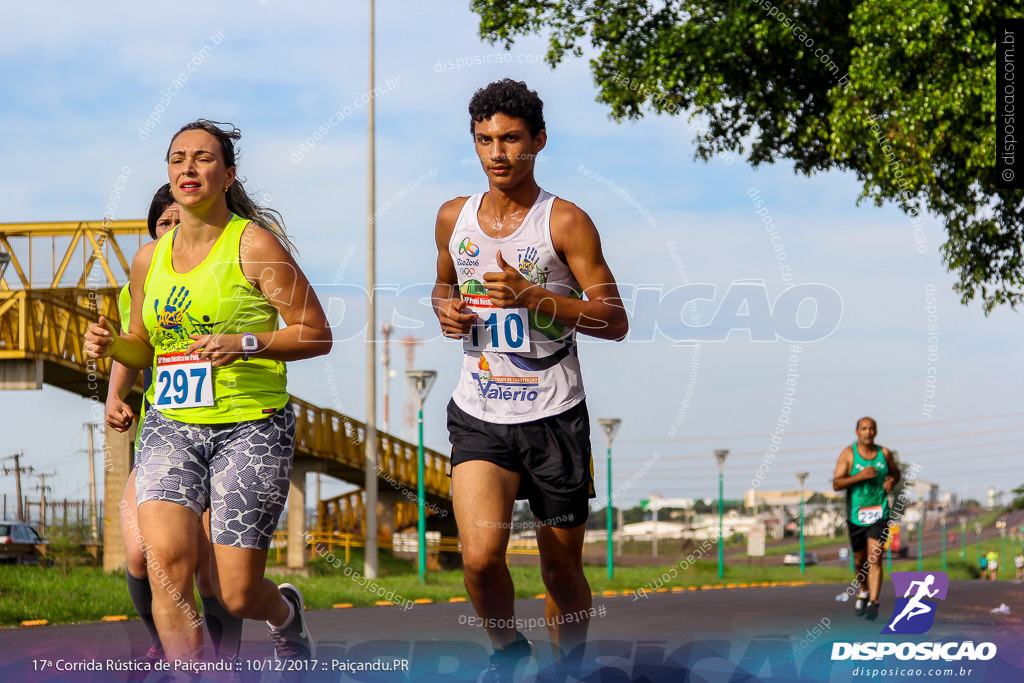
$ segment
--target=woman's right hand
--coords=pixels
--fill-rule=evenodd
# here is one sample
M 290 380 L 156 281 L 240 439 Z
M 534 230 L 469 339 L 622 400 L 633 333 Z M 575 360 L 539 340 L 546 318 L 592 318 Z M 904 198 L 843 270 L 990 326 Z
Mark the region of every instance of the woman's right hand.
M 90 324 L 84 336 L 84 350 L 87 357 L 91 359 L 96 359 L 110 357 L 113 353 L 115 340 L 120 336 L 106 318 L 101 316 L 98 322 Z
M 124 432 L 128 430 L 132 423 L 134 418 L 134 414 L 130 406 L 119 398 L 115 397 L 109 397 L 106 403 L 106 424 L 117 432 Z

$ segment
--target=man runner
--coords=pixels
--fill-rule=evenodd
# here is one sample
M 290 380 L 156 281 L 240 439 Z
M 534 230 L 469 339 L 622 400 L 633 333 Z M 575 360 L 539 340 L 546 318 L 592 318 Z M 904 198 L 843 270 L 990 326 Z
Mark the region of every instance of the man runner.
M 464 340 L 462 374 L 448 406 L 454 509 L 463 549 L 464 579 L 469 596 L 495 648 L 487 680 L 509 680 L 518 662 L 532 653 L 532 644 L 514 627 L 514 587 L 505 559 L 514 502 L 526 498 L 534 515 L 546 595 L 545 616 L 555 652 L 568 652 L 585 640 L 592 594 L 582 568 L 582 548 L 590 498 L 594 496 L 589 424 L 575 336 L 577 331 L 605 339 L 622 340 L 629 328 L 612 273 L 605 261 L 595 225 L 583 210 L 542 190 L 534 179 L 535 158 L 547 143 L 541 99 L 523 83 L 504 78 L 476 92 L 470 101 L 470 127 L 489 191 L 448 201 L 438 211 L 435 232 L 438 253 L 433 302 L 444 335 Z
M 860 590 L 855 603 L 855 613 L 872 621 L 878 617 L 879 597 L 883 575 L 881 553 L 888 536 L 889 514 L 888 494 L 900 479 L 901 474 L 890 450 L 874 444 L 878 426 L 873 418 L 865 417 L 858 420 L 856 429 L 857 441 L 844 449 L 839 457 L 834 474 L 833 487 L 835 491 L 846 490 L 848 526 Z

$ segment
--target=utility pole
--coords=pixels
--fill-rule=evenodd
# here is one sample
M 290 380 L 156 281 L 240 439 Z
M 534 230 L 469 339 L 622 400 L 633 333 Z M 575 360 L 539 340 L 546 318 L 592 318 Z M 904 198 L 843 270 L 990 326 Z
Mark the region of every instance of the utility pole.
M 94 455 L 94 442 L 93 423 L 84 423 L 83 427 L 87 430 L 88 436 L 89 476 L 90 514 L 90 518 L 92 537 L 94 543 L 99 543 L 98 528 L 96 486 Z
M 46 532 L 47 519 L 46 510 L 47 503 L 46 494 L 47 490 L 51 488 L 46 483 L 47 477 L 52 477 L 56 476 L 56 472 L 51 473 L 42 473 L 34 475 L 41 481 L 35 488 L 40 492 L 41 499 L 40 506 L 40 533 L 45 536 Z
M 411 335 L 404 336 L 395 340 L 405 345 L 405 371 L 416 370 L 415 354 L 417 346 L 422 343 L 422 340 Z M 410 396 L 404 404 L 404 414 L 403 427 L 407 430 L 411 430 L 417 424 L 416 419 L 417 413 L 416 408 L 416 404 Z
M 20 463 L 20 458 L 24 456 L 23 450 L 3 460 L 14 460 L 14 469 L 10 469 L 6 466 L 2 466 L 4 476 L 14 473 L 16 481 L 17 511 L 17 518 L 19 522 L 25 522 L 24 513 L 21 480 L 21 475 L 24 471 L 27 475 L 35 471 L 32 467 L 21 468 Z

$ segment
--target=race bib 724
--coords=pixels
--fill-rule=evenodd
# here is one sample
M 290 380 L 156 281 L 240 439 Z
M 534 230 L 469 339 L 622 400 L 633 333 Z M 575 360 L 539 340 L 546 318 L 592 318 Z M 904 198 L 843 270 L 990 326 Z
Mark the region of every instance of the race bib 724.
M 882 519 L 883 509 L 881 505 L 876 506 L 869 506 L 861 507 L 858 512 L 858 522 L 865 525 L 873 524 Z

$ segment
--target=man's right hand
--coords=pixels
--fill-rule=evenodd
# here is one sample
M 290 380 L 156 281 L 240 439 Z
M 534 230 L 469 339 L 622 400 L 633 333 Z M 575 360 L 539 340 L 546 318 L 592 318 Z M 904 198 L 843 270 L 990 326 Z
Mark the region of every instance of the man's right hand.
M 109 397 L 106 406 L 106 424 L 116 431 L 124 433 L 132 424 L 134 418 L 134 414 L 130 406 L 125 403 L 117 397 Z
M 464 299 L 458 298 L 450 298 L 440 302 L 437 309 L 439 319 L 444 336 L 451 337 L 462 337 L 468 334 L 477 318 L 476 314 L 472 312 L 464 312 L 467 305 Z
M 861 481 L 865 481 L 873 479 L 877 476 L 877 470 L 872 466 L 868 466 L 863 469 L 858 475 Z

